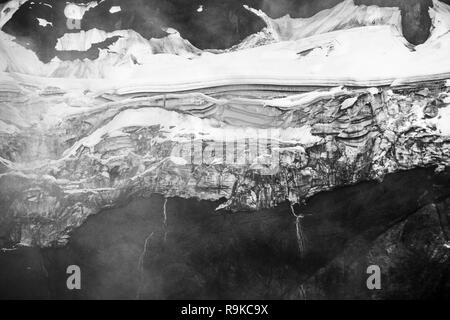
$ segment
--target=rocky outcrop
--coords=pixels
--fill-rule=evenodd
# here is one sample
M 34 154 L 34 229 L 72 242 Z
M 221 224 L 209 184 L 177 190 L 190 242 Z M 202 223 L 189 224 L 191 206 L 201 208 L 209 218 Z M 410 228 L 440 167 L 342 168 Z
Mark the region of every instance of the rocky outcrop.
M 195 199 L 167 198 L 156 194 L 144 199 L 140 198 L 118 207 L 105 210 L 91 217 L 71 234 L 70 240 L 66 246 L 49 248 L 27 247 L 0 251 L 0 298 L 57 299 L 302 299 L 434 298 L 440 299 L 448 297 L 448 209 L 448 198 L 450 194 L 450 170 L 435 173 L 433 168 L 410 170 L 388 175 L 381 183 L 369 181 L 320 193 L 310 198 L 301 209 L 304 215 L 301 221 L 306 251 L 300 254 L 297 242 L 297 225 L 288 202 L 273 208 L 256 212 L 215 212 L 215 208 L 224 201 L 199 201 Z M 66 269 L 71 264 L 82 268 L 82 290 L 68 290 Z M 369 276 L 366 271 L 370 265 L 378 265 L 381 270 L 381 290 L 370 290 L 365 284 Z
M 377 236 L 372 243 L 362 236 L 355 238 L 348 244 L 346 249 L 324 267 L 316 271 L 302 286 L 304 298 L 309 299 L 448 299 L 450 284 L 448 277 L 450 266 L 449 260 L 450 246 L 448 229 L 449 199 L 427 205 Z M 366 290 L 365 285 L 368 277 L 367 268 L 373 264 L 381 269 L 380 290 Z

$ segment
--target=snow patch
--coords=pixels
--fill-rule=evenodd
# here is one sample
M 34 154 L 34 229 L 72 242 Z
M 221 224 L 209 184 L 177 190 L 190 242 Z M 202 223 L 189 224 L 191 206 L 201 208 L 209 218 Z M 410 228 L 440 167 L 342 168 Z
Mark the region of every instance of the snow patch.
M 88 3 L 75 3 L 67 2 L 64 11 L 66 18 L 71 19 L 79 20 L 83 19 L 84 14 L 92 8 L 96 7 L 99 4 L 95 1 L 92 1 Z
M 53 23 L 46 20 L 47 19 L 39 18 L 35 18 L 37 19 L 40 26 L 45 27 L 48 25 L 52 26 L 53 28 Z
M 437 128 L 443 135 L 450 136 L 450 105 L 449 105 L 444 108 L 440 108 L 438 118 L 436 124 Z
M 341 105 L 341 110 L 343 110 L 347 109 L 351 107 L 355 104 L 358 99 L 358 97 L 351 97 L 353 98 L 349 98 L 343 101 L 343 103 Z
M 119 6 L 112 6 L 109 11 L 112 15 L 113 14 L 121 11 L 121 7 Z
M 171 161 L 176 165 L 182 166 L 187 164 L 188 163 L 185 159 L 180 157 L 170 156 L 170 161 Z
M 117 36 L 121 38 L 108 48 L 108 54 L 104 54 L 97 60 L 103 60 L 109 55 L 117 54 L 120 61 L 125 62 L 131 58 L 136 59 L 138 63 L 143 63 L 149 55 L 164 53 L 169 54 L 185 56 L 189 58 L 202 52 L 186 40 L 184 40 L 176 30 L 171 28 L 167 29 L 169 35 L 160 39 L 146 39 L 136 32 L 132 30 L 117 30 L 113 32 L 108 32 L 94 28 L 87 31 L 82 31 L 75 33 L 66 33 L 57 40 L 56 50 L 61 51 L 75 50 L 76 51 L 87 51 L 95 44 Z

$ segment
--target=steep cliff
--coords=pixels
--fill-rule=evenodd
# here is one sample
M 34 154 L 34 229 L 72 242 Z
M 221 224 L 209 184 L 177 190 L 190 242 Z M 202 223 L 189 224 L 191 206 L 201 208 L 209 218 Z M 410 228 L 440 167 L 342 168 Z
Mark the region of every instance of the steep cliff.
M 449 165 L 450 101 L 447 62 L 449 7 L 438 2 L 430 12 L 435 26 L 429 41 L 411 51 L 389 25 L 398 22 L 398 12 L 394 10 L 355 6 L 352 1 L 346 1 L 332 10 L 339 12 L 324 30 L 300 34 L 298 26 L 322 21 L 329 13 L 321 13 L 306 21 L 300 19 L 274 27 L 268 22 L 272 34 L 278 30 L 272 44 L 214 54 L 195 50 L 175 34 L 161 44 L 160 54 L 152 54 L 156 44 L 130 32 L 116 32 L 122 39 L 111 46 L 105 56 L 94 61 L 40 62 L 32 52 L 15 44 L 3 33 L 2 52 L 8 73 L 2 73 L 1 151 L 2 161 L 1 187 L 3 236 L 4 245 L 22 244 L 47 246 L 53 243 L 65 243 L 71 230 L 81 225 L 88 216 L 132 197 L 147 196 L 152 193 L 210 200 L 228 199 L 219 209 L 240 210 L 258 210 L 272 207 L 287 200 L 294 205 L 321 191 L 372 179 L 381 180 L 385 174 L 420 167 Z M 59 49 L 89 49 L 94 31 L 70 34 L 70 46 L 62 37 Z M 110 81 L 43 78 L 29 76 L 34 74 L 89 77 L 100 74 Z M 366 27 L 375 18 L 383 25 Z M 352 28 L 347 21 L 359 21 L 359 27 Z M 101 41 L 110 35 L 96 31 Z M 174 49 L 174 42 L 182 45 Z

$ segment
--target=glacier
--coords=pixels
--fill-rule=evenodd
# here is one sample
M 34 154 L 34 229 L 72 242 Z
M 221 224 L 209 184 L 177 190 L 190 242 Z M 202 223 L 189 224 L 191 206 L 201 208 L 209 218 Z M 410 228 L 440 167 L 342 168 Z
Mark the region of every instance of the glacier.
M 15 42 L 12 36 L 0 31 L 0 192 L 3 224 L 13 225 L 2 237 L 8 239 L 2 246 L 49 246 L 66 244 L 71 232 L 92 215 L 135 197 L 148 197 L 155 192 L 168 197 L 194 198 L 208 200 L 227 199 L 216 210 L 255 211 L 276 206 L 286 201 L 293 205 L 323 191 L 368 180 L 381 181 L 386 174 L 421 167 L 436 166 L 439 171 L 448 166 L 450 155 L 450 55 L 450 7 L 436 0 L 429 13 L 433 23 L 430 38 L 423 44 L 414 47 L 402 37 L 400 9 L 357 5 L 351 0 L 347 0 L 306 20 L 286 17 L 271 19 L 261 11 L 247 8 L 264 19 L 268 27 L 229 50 L 199 50 L 169 27 L 166 38 L 146 39 L 132 30 L 105 31 L 97 29 L 64 34 L 57 42 L 56 49 L 60 51 L 87 51 L 95 44 L 117 35 L 117 40 L 106 49 L 101 49 L 98 59 L 66 61 L 55 58 L 50 63 L 42 63 L 34 53 Z M 0 25 L 4 25 L 12 14 L 2 12 Z M 13 0 L 4 6 L 17 8 L 22 2 Z

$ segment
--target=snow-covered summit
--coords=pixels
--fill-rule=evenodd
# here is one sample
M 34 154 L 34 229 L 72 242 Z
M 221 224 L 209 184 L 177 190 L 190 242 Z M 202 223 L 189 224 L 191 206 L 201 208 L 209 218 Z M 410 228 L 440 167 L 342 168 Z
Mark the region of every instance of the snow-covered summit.
M 309 18 L 292 18 L 288 15 L 275 19 L 268 17 L 263 11 L 250 8 L 246 6 L 246 8 L 262 18 L 266 24 L 268 29 L 275 39 L 279 41 L 296 40 L 316 35 L 334 31 L 366 26 L 371 26 L 386 25 L 393 26 L 401 32 L 401 13 L 398 7 L 384 7 L 359 5 L 355 5 L 354 0 L 345 0 L 332 8 L 324 10 Z

